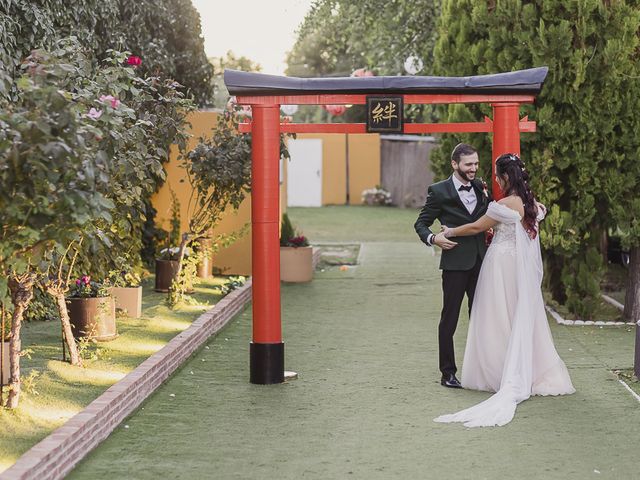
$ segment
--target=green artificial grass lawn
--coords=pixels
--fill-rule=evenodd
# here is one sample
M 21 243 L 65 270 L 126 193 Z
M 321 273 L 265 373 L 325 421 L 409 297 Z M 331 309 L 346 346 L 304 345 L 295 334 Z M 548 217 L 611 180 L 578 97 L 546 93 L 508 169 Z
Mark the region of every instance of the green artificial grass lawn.
M 84 354 L 85 358 L 83 367 L 76 367 L 62 361 L 61 332 L 60 323 L 56 321 L 24 323 L 22 331 L 22 348 L 29 354 L 20 360 L 23 382 L 19 408 L 13 410 L 3 409 L 0 418 L 0 471 L 5 470 L 30 448 L 79 412 L 108 388 L 169 342 L 175 335 L 184 330 L 201 314 L 210 308 L 222 298 L 219 289 L 226 279 L 217 277 L 212 279 L 202 280 L 198 283 L 192 296 L 195 301 L 182 305 L 172 310 L 163 303 L 167 294 L 153 292 L 153 277 L 143 282 L 143 303 L 142 319 L 133 319 L 122 315 L 117 318 L 118 337 L 113 341 L 87 344 Z
M 317 271 L 311 283 L 282 285 L 282 319 L 286 369 L 298 372 L 298 378 L 281 385 L 254 385 L 249 382 L 249 344 L 252 333 L 252 313 L 248 308 L 180 368 L 69 475 L 68 479 L 123 478 L 140 480 L 160 478 L 283 479 L 440 479 L 527 478 L 538 479 L 637 478 L 637 466 L 631 461 L 637 447 L 629 440 L 640 417 L 636 399 L 618 382 L 612 371 L 632 366 L 634 331 L 630 326 L 611 327 L 550 325 L 556 348 L 567 365 L 577 393 L 561 397 L 534 397 L 518 406 L 514 421 L 502 428 L 467 429 L 462 426 L 433 423 L 433 417 L 463 409 L 489 397 L 488 393 L 443 388 L 439 383 L 437 333 L 442 296 L 437 254 L 420 243 L 412 228 L 417 212 L 378 208 L 331 207 L 327 213 L 317 209 L 295 209 L 290 217 L 316 245 L 361 243 L 358 265 Z M 455 339 L 458 362 L 462 361 L 468 322 L 464 306 Z M 376 229 L 392 240 L 379 242 Z M 380 220 L 385 215 L 397 215 L 387 223 Z M 327 234 L 334 221 L 336 236 Z
M 291 207 L 287 209 L 288 214 L 296 228 L 307 237 L 312 244 L 327 242 L 339 242 L 346 243 L 354 241 L 361 242 L 420 242 L 415 232 L 413 226 L 418 216 L 419 210 L 376 206 L 327 206 L 320 208 L 311 208 Z M 435 225 L 433 231 L 439 231 L 439 226 Z
M 515 420 L 505 428 L 468 430 L 459 425 L 440 425 L 431 421 L 435 416 L 465 408 L 487 397 L 485 393 L 441 388 L 437 368 L 437 325 L 441 304 L 440 274 L 437 268 L 438 257 L 421 245 L 412 227 L 418 211 L 376 207 L 330 207 L 319 209 L 289 209 L 293 223 L 315 244 L 334 242 L 346 245 L 362 242 L 358 265 L 317 272 L 313 283 L 282 286 L 283 330 L 286 347 L 286 368 L 299 372 L 299 379 L 275 386 L 251 385 L 248 380 L 248 344 L 251 338 L 251 311 L 247 309 L 189 360 L 72 473 L 69 478 L 277 478 L 455 478 L 468 479 L 489 478 L 634 478 L 637 469 L 631 461 L 636 446 L 628 440 L 640 415 L 636 400 L 616 381 L 612 371 L 627 370 L 632 365 L 634 332 L 631 327 L 566 327 L 551 323 L 556 348 L 569 368 L 577 393 L 563 398 L 534 397 L 518 407 Z M 144 315 L 176 328 L 169 338 L 189 324 L 199 312 L 181 311 L 179 319 L 150 301 Z M 48 363 L 56 363 L 64 372 L 82 371 L 59 363 L 59 325 L 53 323 Z M 99 387 L 76 379 L 79 389 L 55 373 L 47 372 L 58 385 L 71 391 L 105 390 L 112 380 Z M 458 360 L 462 359 L 468 325 L 464 307 L 456 340 Z M 147 348 L 158 339 L 149 333 L 131 340 L 131 348 Z M 115 364 L 103 357 L 85 368 Z M 109 357 L 119 339 L 104 346 Z M 67 401 L 87 404 L 76 395 L 68 395 Z M 123 374 L 119 369 L 100 368 L 100 372 Z M 44 396 L 41 381 L 35 383 L 41 394 L 33 402 Z M 0 449 L 12 445 L 2 436 Z

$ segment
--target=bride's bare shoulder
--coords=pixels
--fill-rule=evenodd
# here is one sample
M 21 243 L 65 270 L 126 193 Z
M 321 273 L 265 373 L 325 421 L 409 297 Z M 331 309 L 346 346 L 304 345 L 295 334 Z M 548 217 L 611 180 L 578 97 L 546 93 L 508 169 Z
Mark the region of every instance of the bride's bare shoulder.
M 503 198 L 498 201 L 498 203 L 504 206 L 516 211 L 522 215 L 524 214 L 524 206 L 522 201 L 519 196 L 514 195 L 510 195 Z

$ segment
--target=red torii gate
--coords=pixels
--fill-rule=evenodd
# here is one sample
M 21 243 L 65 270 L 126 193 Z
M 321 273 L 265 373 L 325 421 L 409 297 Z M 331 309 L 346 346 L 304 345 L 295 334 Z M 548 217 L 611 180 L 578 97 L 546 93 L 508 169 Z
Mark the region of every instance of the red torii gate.
M 325 105 L 336 104 L 349 105 L 366 104 L 368 95 L 389 95 L 400 96 L 406 104 L 489 103 L 493 109 L 493 120 L 487 117 L 481 122 L 438 124 L 410 123 L 404 124 L 402 133 L 485 132 L 494 134 L 492 151 L 493 169 L 492 181 L 494 196 L 499 197 L 500 190 L 495 180 L 495 159 L 504 153 L 520 153 L 520 132 L 536 132 L 536 122 L 518 118 L 520 105 L 533 102 L 540 91 L 548 71 L 547 66 L 525 70 L 491 75 L 463 77 L 424 77 L 296 78 L 226 70 L 223 78 L 230 94 L 237 96 L 237 104 L 252 106 L 252 122 L 239 125 L 240 133 L 252 133 L 252 266 L 253 340 L 250 345 L 250 382 L 257 384 L 283 383 L 284 379 L 284 347 L 281 332 L 279 230 L 279 177 L 280 133 L 367 133 L 366 124 L 308 124 L 280 123 L 280 105 Z

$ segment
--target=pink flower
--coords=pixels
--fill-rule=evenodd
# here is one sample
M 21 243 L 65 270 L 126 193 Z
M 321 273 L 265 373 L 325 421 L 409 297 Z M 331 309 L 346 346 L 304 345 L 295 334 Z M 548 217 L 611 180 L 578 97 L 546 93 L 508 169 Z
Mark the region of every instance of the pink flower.
M 295 247 L 299 247 L 308 246 L 308 239 L 303 235 L 298 235 L 300 236 L 293 237 L 289 239 L 288 244 L 291 246 Z
M 120 100 L 111 95 L 103 95 L 98 99 L 103 103 L 109 102 L 111 103 L 111 107 L 115 109 L 121 104 Z
M 322 108 L 323 108 L 332 115 L 337 116 L 341 115 L 345 113 L 347 109 L 346 106 L 342 105 L 323 105 Z
M 134 55 L 130 55 L 127 60 L 127 64 L 134 67 L 140 66 L 142 62 L 140 57 Z
M 84 285 L 89 285 L 90 283 L 90 276 L 84 275 L 81 278 L 82 283 L 86 284 Z
M 94 120 L 96 120 L 100 118 L 102 114 L 102 111 L 92 107 L 86 115 L 88 117 Z
M 76 282 L 75 282 L 77 286 L 80 286 L 82 282 L 81 281 L 80 279 L 77 279 Z

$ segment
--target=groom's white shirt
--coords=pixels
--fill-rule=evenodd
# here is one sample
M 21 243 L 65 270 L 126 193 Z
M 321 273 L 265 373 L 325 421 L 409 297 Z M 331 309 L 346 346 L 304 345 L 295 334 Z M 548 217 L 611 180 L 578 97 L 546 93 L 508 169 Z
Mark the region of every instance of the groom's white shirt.
M 477 199 L 476 194 L 473 188 L 469 191 L 459 191 L 460 186 L 471 186 L 470 182 L 464 184 L 454 175 L 452 175 L 453 182 L 456 190 L 463 204 L 470 214 L 474 211 L 477 203 Z

